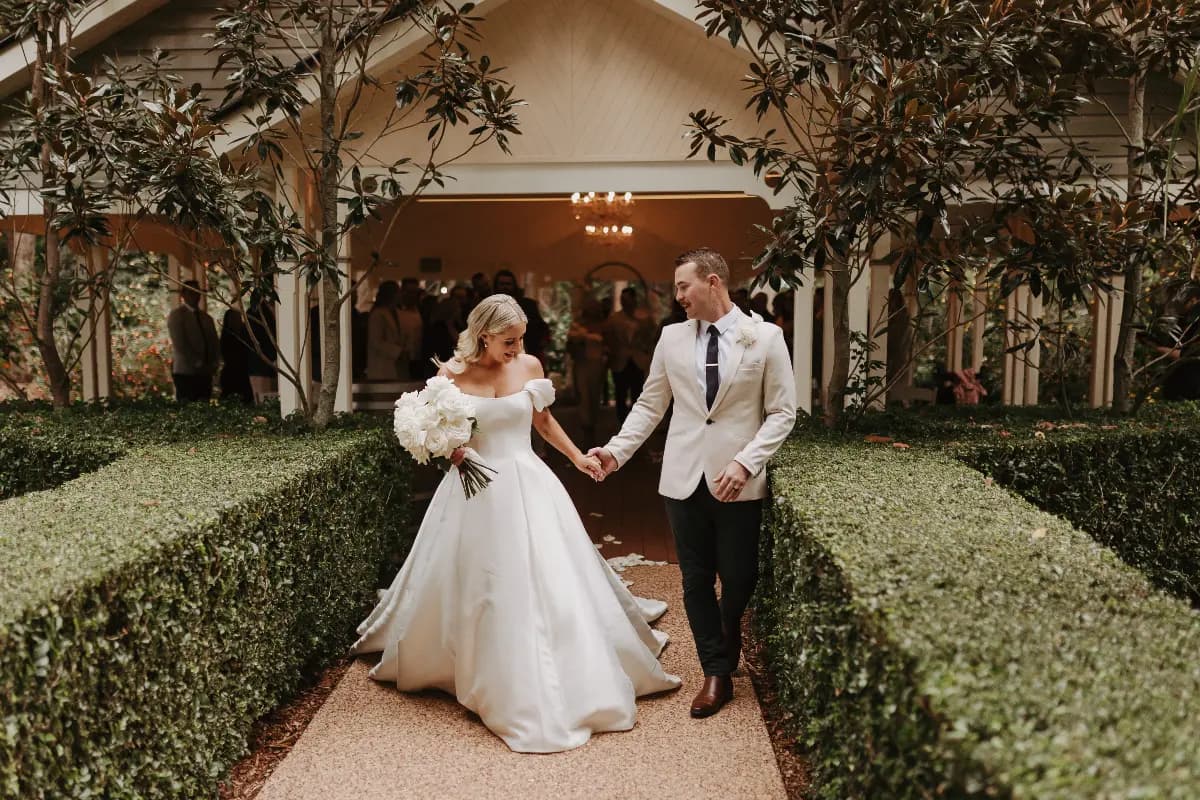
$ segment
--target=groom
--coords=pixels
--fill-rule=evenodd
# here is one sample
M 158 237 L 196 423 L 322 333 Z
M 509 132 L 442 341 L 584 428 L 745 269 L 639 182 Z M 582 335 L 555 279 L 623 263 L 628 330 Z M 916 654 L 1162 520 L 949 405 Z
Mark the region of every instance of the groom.
M 740 620 L 756 586 L 762 502 L 767 490 L 764 466 L 793 428 L 796 411 L 794 378 L 781 328 L 744 315 L 729 298 L 729 267 L 718 252 L 700 247 L 676 258 L 675 283 L 676 298 L 686 311 L 689 320 L 664 327 L 641 394 L 621 429 L 603 448 L 593 448 L 588 454 L 599 457 L 607 475 L 626 463 L 659 423 L 673 400 L 674 408 L 665 448 L 659 491 L 664 497 L 682 571 L 685 607 L 706 681 L 690 706 L 693 718 L 715 715 L 733 696 L 732 674 L 737 667 L 741 650 Z M 717 600 L 715 582 L 720 576 L 722 597 Z

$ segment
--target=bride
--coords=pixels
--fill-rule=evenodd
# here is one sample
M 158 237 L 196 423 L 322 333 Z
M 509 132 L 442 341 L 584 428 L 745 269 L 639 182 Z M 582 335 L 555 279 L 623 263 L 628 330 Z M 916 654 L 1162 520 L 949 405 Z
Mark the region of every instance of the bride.
M 648 626 L 666 610 L 665 603 L 633 597 L 592 544 L 565 487 L 531 448 L 530 425 L 579 469 L 597 478 L 601 465 L 580 452 L 548 410 L 555 394 L 537 359 L 521 352 L 527 319 L 514 298 L 498 293 L 482 300 L 472 311 L 453 357 L 438 373 L 453 379 L 460 390 L 475 397 L 478 432 L 470 444 L 483 462 L 497 471 L 491 484 L 468 501 L 454 469 L 443 479 L 433 497 L 408 559 L 360 628 L 352 653 L 383 652 L 370 677 L 410 691 L 434 687 L 453 694 L 514 751 L 540 753 L 563 751 L 584 745 L 593 733 L 630 730 L 635 723 L 635 697 L 677 688 L 681 679 L 665 672 L 657 659 L 668 637 Z

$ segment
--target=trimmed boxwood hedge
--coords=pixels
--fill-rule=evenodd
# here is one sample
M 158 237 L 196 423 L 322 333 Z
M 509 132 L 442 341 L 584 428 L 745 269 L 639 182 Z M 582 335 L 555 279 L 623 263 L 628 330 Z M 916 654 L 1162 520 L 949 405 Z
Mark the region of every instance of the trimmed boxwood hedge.
M 251 723 L 294 691 L 307 673 L 346 651 L 360 616 L 371 604 L 384 567 L 406 549 L 406 463 L 386 430 L 374 429 L 295 437 L 252 436 L 137 448 L 117 461 L 54 490 L 32 493 L 0 503 L 0 696 L 0 795 L 25 798 L 171 798 L 212 796 L 220 778 L 245 749 Z
M 214 435 L 228 436 L 298 429 L 279 419 L 277 407 L 248 407 L 237 403 L 224 406 L 196 403 L 182 405 L 163 399 L 142 399 L 92 403 L 77 403 L 65 409 L 54 409 L 48 402 L 0 402 L 0 500 L 27 492 L 52 488 L 116 460 L 133 446 L 190 441 Z M 354 424 L 344 417 L 339 425 Z
M 808 752 L 816 796 L 826 798 L 1024 797 L 1049 798 L 1194 798 L 1200 793 L 1200 616 L 1184 603 L 1155 591 L 1141 574 L 1071 524 L 1031 506 L 937 448 L 903 450 L 811 434 L 785 444 L 771 470 L 773 490 L 758 617 L 781 701 L 793 719 L 799 744 Z
M 1159 586 L 1200 606 L 1200 477 L 1200 425 L 1152 428 L 1124 428 L 1113 432 L 1091 429 L 1046 430 L 1045 438 L 976 446 L 963 451 L 963 460 L 1034 503 L 1038 507 L 1065 518 L 1115 550 L 1126 561 L 1142 570 Z
M 1200 493 L 1193 488 L 1200 485 L 1200 405 L 1191 402 L 1147 407 L 1136 419 L 1116 417 L 1104 411 L 1088 411 L 1067 421 L 1048 408 L 949 408 L 914 415 L 882 414 L 862 421 L 858 432 L 885 433 L 907 441 L 948 447 L 952 454 L 1049 512 L 1063 517 L 1121 555 L 1124 560 L 1144 571 L 1157 585 L 1200 606 Z

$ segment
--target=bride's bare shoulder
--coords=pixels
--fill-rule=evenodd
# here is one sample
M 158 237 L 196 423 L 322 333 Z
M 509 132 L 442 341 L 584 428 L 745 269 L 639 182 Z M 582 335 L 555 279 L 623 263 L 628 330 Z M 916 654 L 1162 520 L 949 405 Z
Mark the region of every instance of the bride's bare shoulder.
M 544 371 L 540 360 L 534 356 L 527 353 L 522 353 L 518 356 L 519 362 L 527 374 L 529 379 L 544 378 Z

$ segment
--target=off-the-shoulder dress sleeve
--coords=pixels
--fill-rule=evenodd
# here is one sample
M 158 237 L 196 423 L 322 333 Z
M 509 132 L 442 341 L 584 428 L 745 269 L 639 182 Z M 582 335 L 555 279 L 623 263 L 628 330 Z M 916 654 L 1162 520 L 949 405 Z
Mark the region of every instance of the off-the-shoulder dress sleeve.
M 555 399 L 555 392 L 553 384 L 551 380 L 543 378 L 529 380 L 524 386 L 524 390 L 530 393 L 535 410 L 540 412 L 551 405 Z

